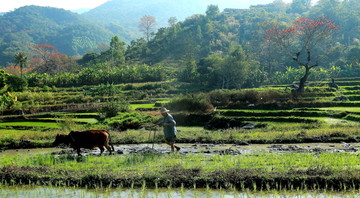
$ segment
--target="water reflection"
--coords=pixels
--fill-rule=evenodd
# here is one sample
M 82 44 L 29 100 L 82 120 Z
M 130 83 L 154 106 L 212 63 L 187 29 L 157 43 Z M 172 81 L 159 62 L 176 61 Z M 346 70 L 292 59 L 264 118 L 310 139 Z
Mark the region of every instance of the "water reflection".
M 351 198 L 360 197 L 360 191 L 343 193 L 339 192 L 280 192 L 276 191 L 266 192 L 244 192 L 220 190 L 200 189 L 195 190 L 175 189 L 90 189 L 68 188 L 47 187 L 29 186 L 20 186 L 14 187 L 0 186 L 0 193 L 2 198 L 34 198 L 38 197 L 57 198 L 124 198 L 194 198 L 267 198 L 326 198 L 330 197 L 335 198 Z

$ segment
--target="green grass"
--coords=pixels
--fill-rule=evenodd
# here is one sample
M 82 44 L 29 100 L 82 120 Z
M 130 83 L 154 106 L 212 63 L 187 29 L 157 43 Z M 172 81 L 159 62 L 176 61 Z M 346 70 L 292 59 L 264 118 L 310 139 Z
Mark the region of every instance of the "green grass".
M 205 143 L 235 143 L 241 141 L 245 141 L 251 143 L 294 143 L 317 142 L 327 142 L 354 141 L 354 138 L 360 138 L 360 127 L 354 122 L 342 122 L 338 120 L 325 120 L 329 118 L 322 118 L 324 122 L 318 123 L 309 123 L 261 122 L 267 124 L 267 128 L 262 128 L 250 130 L 242 129 L 234 129 L 211 131 L 202 129 L 204 127 L 176 127 L 181 131 L 177 135 L 177 142 L 182 143 L 194 143 L 198 142 Z M 47 147 L 52 143 L 57 133 L 68 134 L 71 129 L 55 129 L 44 132 L 35 130 L 16 130 L 2 129 L 0 132 L 0 146 L 20 148 L 22 144 L 24 148 L 37 146 L 41 142 L 40 147 Z M 162 128 L 158 127 L 156 131 L 156 135 L 153 140 L 154 131 L 150 131 L 143 128 L 138 130 L 130 130 L 119 132 L 110 130 L 113 144 L 125 144 L 163 142 L 163 135 Z M 93 129 L 108 129 L 107 126 L 97 125 L 87 126 Z M 81 126 L 77 126 L 73 130 L 79 130 L 90 129 Z M 23 140 L 29 141 L 29 144 L 23 144 Z
M 128 173 L 125 171 L 136 170 L 136 174 L 143 174 L 151 170 L 156 172 L 160 172 L 168 167 L 172 167 L 177 166 L 186 169 L 191 169 L 200 168 L 206 172 L 239 168 L 248 169 L 258 169 L 279 172 L 286 172 L 290 170 L 304 170 L 320 166 L 329 168 L 335 171 L 354 170 L 360 171 L 360 159 L 357 154 L 343 153 L 320 153 L 316 154 L 312 153 L 260 153 L 237 155 L 219 155 L 217 154 L 209 156 L 199 154 L 177 155 L 179 154 L 165 155 L 161 155 L 154 153 L 146 154 L 134 154 L 126 156 L 107 156 L 101 157 L 91 156 L 81 159 L 85 161 L 79 161 L 69 156 L 58 156 L 50 154 L 44 154 L 25 156 L 8 156 L 0 159 L 0 166 L 2 167 L 11 165 L 32 167 L 47 166 L 67 171 L 76 171 L 84 173 L 105 173 L 110 170 L 115 174 L 124 175 L 131 175 L 135 172 Z
M 360 159 L 357 154 L 341 153 L 259 153 L 236 155 L 204 155 L 194 154 L 182 155 L 178 154 L 162 155 L 154 153 L 107 156 L 100 157 L 92 156 L 79 158 L 68 155 L 59 156 L 48 154 L 21 156 L 7 156 L 0 158 L 0 166 L 2 170 L 0 177 L 2 183 L 9 183 L 16 184 L 22 182 L 27 185 L 28 182 L 46 185 L 88 187 L 140 187 L 145 185 L 149 187 L 177 187 L 194 188 L 194 186 L 201 188 L 236 188 L 242 190 L 248 189 L 253 190 L 293 190 L 297 189 L 306 190 L 335 190 L 358 189 L 360 177 Z
M 0 126 L 16 126 L 33 127 L 38 127 L 55 128 L 60 128 L 56 122 L 2 122 L 4 123 L 0 123 Z
M 177 142 L 188 143 L 194 143 L 198 142 L 207 143 L 235 143 L 239 141 L 245 141 L 251 143 L 293 143 L 316 142 L 330 142 L 351 141 L 352 138 L 356 137 L 360 137 L 360 129 L 357 125 L 353 125 L 345 123 L 332 123 L 326 124 L 312 123 L 308 124 L 304 123 L 278 123 L 268 122 L 269 127 L 251 130 L 241 129 L 234 129 L 211 131 L 205 130 L 201 127 L 178 127 L 178 129 L 182 131 L 177 135 Z M 113 132 L 112 135 L 114 143 L 147 143 L 152 141 L 152 138 L 149 139 L 149 135 L 150 131 L 143 129 L 139 130 L 131 130 L 119 133 Z M 163 133 L 161 129 L 158 129 L 156 133 L 155 142 L 163 142 Z
M 0 148 L 6 148 L 13 149 L 24 148 L 49 147 L 51 144 L 55 139 L 55 136 L 60 132 L 55 130 L 53 131 L 47 131 L 45 132 L 33 130 L 16 130 L 4 129 L 0 129 Z

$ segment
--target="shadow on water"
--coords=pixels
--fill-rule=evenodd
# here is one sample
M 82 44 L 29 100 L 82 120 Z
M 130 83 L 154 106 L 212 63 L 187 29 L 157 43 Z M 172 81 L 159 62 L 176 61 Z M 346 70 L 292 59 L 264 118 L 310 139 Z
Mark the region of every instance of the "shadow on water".
M 22 198 L 29 197 L 33 198 L 38 197 L 65 198 L 90 198 L 94 197 L 99 198 L 117 198 L 121 197 L 132 198 L 186 198 L 190 197 L 203 198 L 273 198 L 277 197 L 286 198 L 325 198 L 329 197 L 336 198 L 351 198 L 360 197 L 360 191 L 346 193 L 332 192 L 307 192 L 297 191 L 293 192 L 289 191 L 283 192 L 276 191 L 264 192 L 254 192 L 250 191 L 246 192 L 223 190 L 198 189 L 194 190 L 182 189 L 106 189 L 91 189 L 69 188 L 48 187 L 30 186 L 13 186 L 9 187 L 1 186 L 0 191 L 1 197 L 6 198 L 11 197 Z

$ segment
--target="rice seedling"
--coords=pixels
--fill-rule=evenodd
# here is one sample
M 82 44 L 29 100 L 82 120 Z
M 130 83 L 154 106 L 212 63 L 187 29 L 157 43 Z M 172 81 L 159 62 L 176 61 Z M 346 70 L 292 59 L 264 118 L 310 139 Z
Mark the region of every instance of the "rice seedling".
M 111 156 L 101 157 L 89 156 L 80 160 L 70 157 L 62 158 L 52 155 L 40 155 L 20 157 L 18 156 L 4 157 L 0 159 L 2 184 L 24 184 L 28 183 L 57 186 L 86 186 L 94 188 L 104 188 L 121 186 L 120 181 L 131 181 L 130 185 L 122 187 L 140 188 L 143 195 L 148 185 L 148 181 L 157 189 L 162 186 L 171 189 L 175 187 L 184 188 L 184 182 L 174 182 L 181 178 L 187 179 L 194 178 L 193 189 L 202 188 L 210 190 L 210 183 L 229 184 L 219 186 L 222 188 L 235 189 L 250 193 L 265 190 L 280 190 L 284 191 L 307 190 L 337 189 L 345 192 L 360 188 L 354 181 L 360 171 L 358 166 L 360 162 L 356 154 L 340 153 L 293 153 L 289 154 L 257 153 L 237 156 L 221 155 L 206 156 L 200 155 L 156 155 L 152 154 L 123 156 Z M 245 180 L 231 180 L 232 177 L 258 178 L 256 182 L 249 183 Z M 324 181 L 330 182 L 334 180 L 344 181 L 338 185 L 329 186 Z M 319 178 L 318 183 L 308 183 L 307 178 Z M 160 183 L 153 183 L 151 178 L 160 178 Z M 190 170 L 198 170 L 190 174 L 185 174 Z M 42 181 L 42 178 L 49 178 L 49 181 Z M 287 181 L 286 185 L 283 184 L 282 180 Z M 12 179 L 7 178 L 12 173 Z M 21 172 L 24 174 L 15 174 Z

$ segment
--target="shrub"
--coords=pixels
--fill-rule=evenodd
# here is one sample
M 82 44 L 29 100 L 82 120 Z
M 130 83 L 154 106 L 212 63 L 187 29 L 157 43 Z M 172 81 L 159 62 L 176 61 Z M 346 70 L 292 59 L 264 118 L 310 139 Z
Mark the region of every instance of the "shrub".
M 54 94 L 51 92 L 31 92 L 25 91 L 27 92 L 21 92 L 17 93 L 18 99 L 20 101 L 28 101 L 44 103 L 46 102 L 53 101 L 54 99 Z
M 208 98 L 210 103 L 215 106 L 227 106 L 231 101 L 231 96 L 230 98 L 231 92 L 230 90 L 215 90 L 208 93 Z
M 207 101 L 206 97 L 207 98 L 205 94 L 199 94 L 195 95 L 185 95 L 174 99 L 169 102 L 166 106 L 170 109 L 174 111 L 196 112 L 210 112 L 215 108 Z
M 8 94 L 4 94 L 0 96 L 0 111 L 3 111 L 11 109 L 17 102 L 18 104 L 16 96 L 14 96 L 9 93 Z
M 225 107 L 231 105 L 238 104 L 261 103 L 266 103 L 273 102 L 282 101 L 285 99 L 290 98 L 290 96 L 283 93 L 279 91 L 275 90 L 258 91 L 254 90 L 216 90 L 209 92 L 207 95 L 209 99 L 209 102 L 214 106 L 218 106 Z
M 58 126 L 63 130 L 61 131 L 69 131 L 69 132 L 73 130 L 75 130 L 76 126 L 76 124 L 73 118 L 71 117 L 65 116 L 62 120 L 58 120 L 57 122 Z
M 120 101 L 110 101 L 105 104 L 105 105 L 100 108 L 99 112 L 107 118 L 116 116 L 118 113 L 119 112 L 127 112 L 131 110 L 131 106 L 130 105 L 127 101 L 123 100 L 118 100 Z
M 8 87 L 8 91 L 16 91 L 20 92 L 26 89 L 28 85 L 28 82 L 24 79 L 18 76 L 14 75 L 10 75 L 6 77 L 6 83 Z
M 105 119 L 105 123 L 109 125 L 111 128 L 116 129 L 122 131 L 124 131 L 128 129 L 137 129 L 141 128 L 142 125 L 146 124 L 153 123 L 154 119 L 155 118 L 149 115 L 145 115 L 138 112 L 132 112 L 130 113 L 120 113 L 118 116 L 110 118 L 106 120 Z
M 121 89 L 113 84 L 100 84 L 100 85 L 85 91 L 84 94 L 84 95 L 97 96 L 114 96 L 120 93 Z
M 291 98 L 291 96 L 281 92 L 274 90 L 268 90 L 266 91 L 260 92 L 259 99 L 261 100 L 257 102 L 273 102 L 282 101 L 282 100 Z

